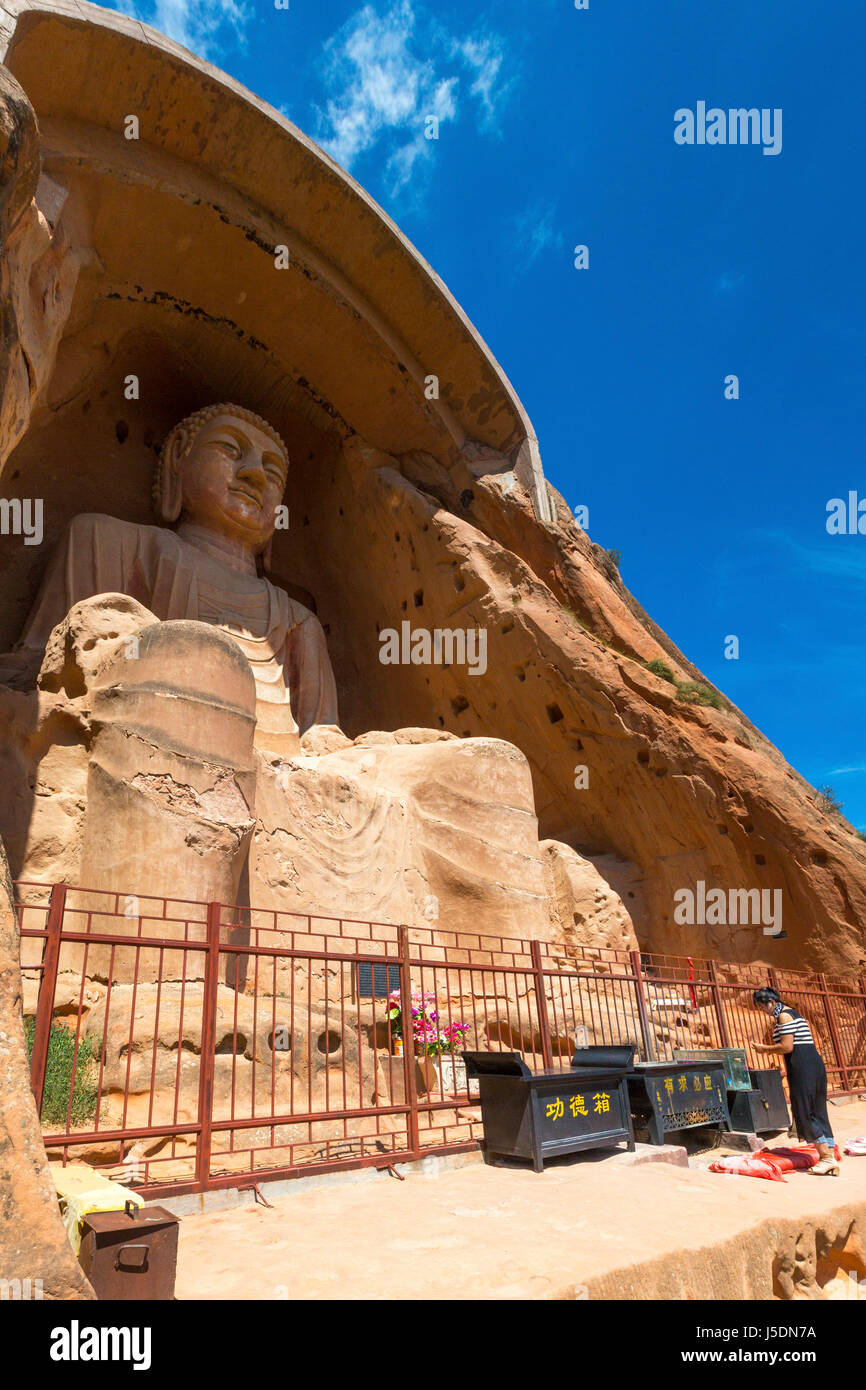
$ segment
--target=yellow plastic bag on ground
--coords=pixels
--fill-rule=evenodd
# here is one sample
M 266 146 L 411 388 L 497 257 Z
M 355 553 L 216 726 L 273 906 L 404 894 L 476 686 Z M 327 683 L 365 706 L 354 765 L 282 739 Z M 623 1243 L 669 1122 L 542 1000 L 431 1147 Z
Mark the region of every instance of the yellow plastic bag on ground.
M 102 1177 L 97 1171 L 85 1164 L 74 1163 L 63 1167 L 52 1163 L 51 1170 L 60 1205 L 62 1217 L 68 1238 L 77 1257 L 80 1251 L 83 1218 L 90 1213 L 123 1210 L 127 1201 L 131 1201 L 138 1207 L 145 1206 L 145 1200 L 136 1193 L 121 1185 Z

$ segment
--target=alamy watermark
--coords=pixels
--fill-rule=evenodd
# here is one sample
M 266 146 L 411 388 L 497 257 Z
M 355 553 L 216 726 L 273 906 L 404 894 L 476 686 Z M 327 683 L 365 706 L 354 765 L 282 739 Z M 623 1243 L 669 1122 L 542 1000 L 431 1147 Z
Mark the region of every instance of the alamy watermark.
M 24 545 L 38 545 L 42 543 L 43 535 L 43 500 L 39 499 L 0 498 L 0 534 L 5 535 L 11 534 L 24 536 Z
M 400 631 L 392 628 L 382 630 L 379 636 L 380 645 L 379 658 L 381 664 L 467 666 L 469 675 L 483 675 L 487 669 L 487 630 L 483 628 L 475 629 L 413 629 L 409 620 L 403 620 Z
M 151 1365 L 152 1328 L 145 1326 L 83 1326 L 74 1318 L 68 1327 L 56 1327 L 51 1331 L 50 1359 L 54 1361 L 98 1361 L 131 1362 L 135 1371 L 148 1370 Z
M 42 1301 L 44 1297 L 43 1288 L 43 1282 L 41 1278 L 32 1279 L 28 1277 L 23 1279 L 17 1278 L 0 1278 L 0 1301 Z
M 716 107 L 708 107 L 706 101 L 698 100 L 694 112 L 689 108 L 678 108 L 674 115 L 674 141 L 680 145 L 761 145 L 763 155 L 778 155 L 782 150 L 782 108 L 731 108 L 727 110 Z
M 825 524 L 828 535 L 866 535 L 866 497 L 860 499 L 856 490 L 849 490 L 847 498 L 831 498 L 826 505 L 827 518 Z
M 695 891 L 685 887 L 674 892 L 674 921 L 680 925 L 761 925 L 765 936 L 781 935 L 783 910 L 781 889 L 707 889 L 704 880 L 698 880 Z

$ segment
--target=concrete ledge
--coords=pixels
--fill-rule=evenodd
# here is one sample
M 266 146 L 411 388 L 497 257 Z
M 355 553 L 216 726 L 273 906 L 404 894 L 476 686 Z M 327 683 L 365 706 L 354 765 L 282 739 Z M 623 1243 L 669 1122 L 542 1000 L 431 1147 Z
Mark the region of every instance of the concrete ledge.
M 385 1180 L 395 1181 L 387 1171 L 367 1168 L 297 1178 L 270 1180 L 263 1176 L 257 1185 L 267 1202 L 324 1188 L 364 1184 Z M 178 1217 L 234 1210 L 239 1207 L 261 1205 L 252 1185 L 194 1194 L 160 1198 L 158 1204 Z M 634 1152 L 609 1153 L 602 1150 L 574 1155 L 557 1163 L 603 1161 L 625 1167 L 654 1163 L 663 1163 L 688 1168 L 689 1162 L 685 1148 L 674 1145 L 657 1146 L 638 1142 Z M 448 1172 L 483 1163 L 483 1155 L 479 1151 L 452 1155 L 432 1155 L 422 1160 L 393 1165 L 401 1177 L 436 1179 Z M 523 1169 L 527 1164 L 515 1160 L 513 1167 Z M 250 1182 L 249 1178 L 238 1181 Z
M 637 1142 L 635 1151 L 616 1154 L 612 1158 L 612 1162 L 624 1167 L 638 1166 L 650 1163 L 663 1163 L 685 1168 L 689 1168 L 689 1158 L 685 1147 L 677 1145 L 667 1144 L 660 1146 Z
M 296 1178 L 269 1180 L 263 1174 L 256 1183 L 268 1203 L 287 1197 L 296 1196 L 323 1188 L 397 1181 L 384 1169 L 364 1168 Z M 261 1205 L 253 1186 L 243 1186 L 172 1197 L 161 1197 L 157 1204 L 179 1217 L 214 1213 Z M 392 1165 L 400 1177 L 436 1179 L 444 1173 L 484 1162 L 479 1151 L 452 1155 L 431 1155 L 421 1160 Z M 254 1175 L 239 1177 L 239 1182 L 249 1184 L 256 1181 Z

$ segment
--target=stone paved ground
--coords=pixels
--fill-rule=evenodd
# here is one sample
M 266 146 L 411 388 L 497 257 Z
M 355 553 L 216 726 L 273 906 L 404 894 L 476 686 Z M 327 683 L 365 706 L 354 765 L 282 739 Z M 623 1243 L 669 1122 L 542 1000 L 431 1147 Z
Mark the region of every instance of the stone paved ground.
M 846 1158 L 840 1179 L 793 1173 L 785 1184 L 709 1173 L 705 1154 L 686 1168 L 667 1163 L 628 1164 L 626 1158 L 591 1154 L 557 1162 L 540 1175 L 522 1168 L 490 1168 L 478 1162 L 434 1176 L 413 1175 L 401 1183 L 383 1172 L 364 1183 L 337 1183 L 276 1198 L 273 1209 L 247 1205 L 213 1214 L 187 1216 L 182 1220 L 177 1293 L 180 1299 L 478 1299 L 638 1297 L 711 1298 L 848 1295 L 859 1291 L 850 1274 L 864 1278 L 859 1292 L 866 1299 L 866 1158 Z M 837 1138 L 866 1133 L 866 1101 L 831 1109 Z

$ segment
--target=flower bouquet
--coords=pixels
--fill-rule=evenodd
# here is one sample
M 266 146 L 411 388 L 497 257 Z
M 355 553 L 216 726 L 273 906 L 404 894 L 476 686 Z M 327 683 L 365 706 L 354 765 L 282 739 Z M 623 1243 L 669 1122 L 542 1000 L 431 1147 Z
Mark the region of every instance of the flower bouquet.
M 441 1017 L 436 1005 L 436 995 L 413 991 L 411 999 L 411 1042 L 415 1055 L 431 1059 L 438 1081 L 438 1088 L 445 1094 L 463 1093 L 467 1086 L 465 1063 L 455 1055 L 464 1044 L 470 1025 L 462 1020 L 456 1020 L 440 1027 Z M 387 1015 L 394 1054 L 402 1056 L 406 1041 L 401 992 L 397 989 L 389 994 Z

